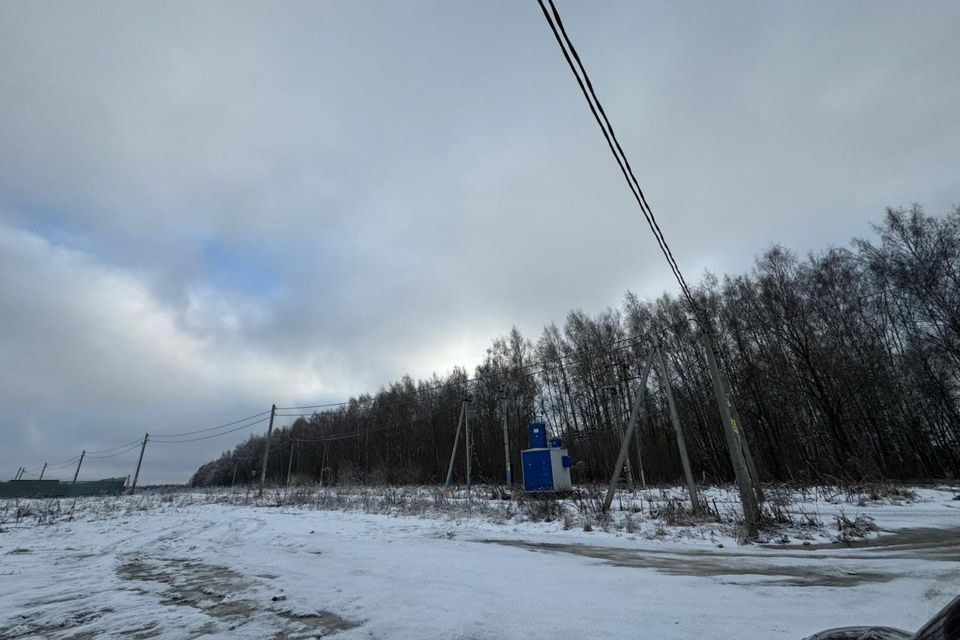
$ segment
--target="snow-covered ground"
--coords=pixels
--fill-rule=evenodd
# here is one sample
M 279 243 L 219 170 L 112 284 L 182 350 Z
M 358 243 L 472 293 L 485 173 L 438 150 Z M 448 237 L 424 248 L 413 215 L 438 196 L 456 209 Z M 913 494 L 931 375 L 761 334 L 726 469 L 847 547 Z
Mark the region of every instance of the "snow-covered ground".
M 740 544 L 734 524 L 735 506 L 727 489 L 706 490 L 707 501 L 720 516 L 681 524 L 669 506 L 680 490 L 638 492 L 621 496 L 609 521 L 590 512 L 590 497 L 557 505 L 487 499 L 429 489 L 271 492 L 259 502 L 243 491 L 0 503 L 0 638 L 166 637 L 294 638 L 298 637 L 483 639 L 506 638 L 796 639 L 823 628 L 852 624 L 883 624 L 914 630 L 960 591 L 960 503 L 953 489 L 914 489 L 915 498 L 858 495 L 826 489 L 772 495 L 783 524 L 760 544 Z M 838 544 L 837 515 L 849 522 L 860 520 L 869 541 Z

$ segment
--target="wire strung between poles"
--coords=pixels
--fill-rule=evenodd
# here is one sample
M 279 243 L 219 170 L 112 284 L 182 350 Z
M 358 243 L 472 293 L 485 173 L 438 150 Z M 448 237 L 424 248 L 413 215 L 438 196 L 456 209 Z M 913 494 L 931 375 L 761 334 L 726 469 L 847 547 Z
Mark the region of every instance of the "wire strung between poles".
M 266 416 L 255 421 L 245 424 L 239 426 L 229 430 L 194 438 L 190 438 L 173 440 L 153 440 L 154 436 L 150 436 L 150 441 L 159 444 L 176 444 L 180 443 L 193 442 L 210 439 L 236 432 L 264 422 L 268 420 L 270 416 Z

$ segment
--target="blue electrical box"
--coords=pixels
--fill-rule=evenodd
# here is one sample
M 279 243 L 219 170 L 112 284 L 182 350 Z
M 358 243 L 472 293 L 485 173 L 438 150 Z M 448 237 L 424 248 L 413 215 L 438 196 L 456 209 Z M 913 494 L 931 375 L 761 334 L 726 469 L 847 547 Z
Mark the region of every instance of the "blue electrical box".
M 522 452 L 524 487 L 525 491 L 553 491 L 553 479 L 550 456 L 550 451 L 546 449 L 534 449 Z
M 530 423 L 529 428 L 530 448 L 521 452 L 524 490 L 532 493 L 541 492 L 568 491 L 572 489 L 570 470 L 573 464 L 561 438 L 557 437 L 550 439 L 548 445 L 546 425 L 542 423 Z
M 546 425 L 542 423 L 531 423 L 529 426 L 529 449 L 547 449 L 547 434 Z

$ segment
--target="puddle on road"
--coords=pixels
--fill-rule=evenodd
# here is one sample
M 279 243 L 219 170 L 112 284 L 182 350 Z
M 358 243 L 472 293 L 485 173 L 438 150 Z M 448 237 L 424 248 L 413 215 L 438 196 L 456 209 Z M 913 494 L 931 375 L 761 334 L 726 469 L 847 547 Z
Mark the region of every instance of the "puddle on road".
M 806 545 L 784 545 L 776 548 L 809 551 L 848 549 L 873 550 L 883 553 L 883 557 L 900 559 L 915 558 L 948 561 L 960 561 L 960 529 L 950 528 L 946 529 L 936 528 L 908 528 L 883 533 L 875 538 L 840 544 L 825 543 Z M 838 557 L 834 554 L 828 554 L 832 557 Z M 892 554 L 886 552 L 897 552 Z
M 813 566 L 778 566 L 745 561 L 743 555 L 695 554 L 642 551 L 619 548 L 601 547 L 576 544 L 546 543 L 530 543 L 518 541 L 485 541 L 534 551 L 567 553 L 601 560 L 614 566 L 648 568 L 670 575 L 709 577 L 726 576 L 757 576 L 775 579 L 762 581 L 767 585 L 798 586 L 851 586 L 868 582 L 884 582 L 893 579 L 893 575 L 877 572 L 828 572 Z
M 851 571 L 823 561 L 828 559 L 870 560 L 873 552 L 878 553 L 876 559 L 924 559 L 936 561 L 960 561 L 960 531 L 953 529 L 906 529 L 852 545 L 848 549 L 838 544 L 808 545 L 787 545 L 772 547 L 747 547 L 720 553 L 708 549 L 670 550 L 644 549 L 640 550 L 566 543 L 537 543 L 503 540 L 486 540 L 482 541 L 535 551 L 564 553 L 597 559 L 615 566 L 649 568 L 666 574 L 707 577 L 730 576 L 759 576 L 765 585 L 800 586 L 851 586 L 871 582 L 886 582 L 898 576 L 880 571 Z M 777 559 L 804 560 L 810 564 L 776 564 Z M 821 553 L 829 549 L 834 553 Z

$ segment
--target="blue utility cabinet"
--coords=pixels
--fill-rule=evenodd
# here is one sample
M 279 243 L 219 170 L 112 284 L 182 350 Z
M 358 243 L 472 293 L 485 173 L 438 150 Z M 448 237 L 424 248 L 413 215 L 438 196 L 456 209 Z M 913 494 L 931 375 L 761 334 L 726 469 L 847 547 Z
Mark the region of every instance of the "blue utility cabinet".
M 546 426 L 541 423 L 531 423 L 529 427 L 530 448 L 521 451 L 524 488 L 525 492 L 542 492 L 565 491 L 573 489 L 570 474 L 572 461 L 563 445 L 563 438 L 554 438 L 547 440 Z

